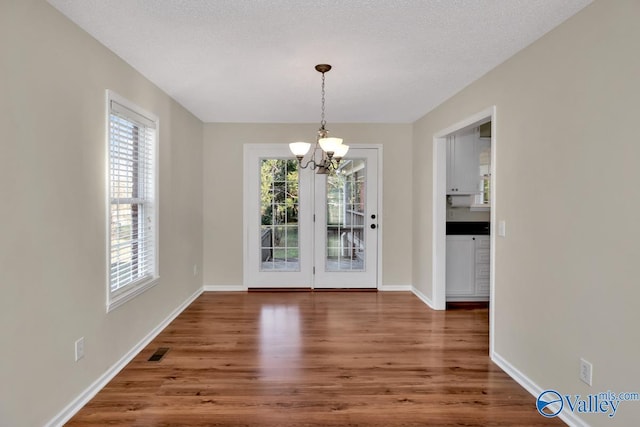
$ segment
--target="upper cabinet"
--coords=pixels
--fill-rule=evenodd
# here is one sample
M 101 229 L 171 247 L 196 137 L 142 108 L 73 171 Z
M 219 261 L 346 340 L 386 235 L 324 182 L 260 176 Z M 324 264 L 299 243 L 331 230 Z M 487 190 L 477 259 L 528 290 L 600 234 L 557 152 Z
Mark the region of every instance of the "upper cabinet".
M 490 171 L 491 146 L 490 137 L 481 136 L 480 127 L 464 132 L 449 136 L 447 140 L 447 195 L 483 195 L 488 192 L 487 184 Z M 480 203 L 487 201 L 482 199 Z
M 447 194 L 452 195 L 457 195 L 476 194 L 480 192 L 479 157 L 476 141 L 478 141 L 475 132 L 459 134 L 449 136 L 447 143 L 447 157 L 448 161 L 447 170 Z

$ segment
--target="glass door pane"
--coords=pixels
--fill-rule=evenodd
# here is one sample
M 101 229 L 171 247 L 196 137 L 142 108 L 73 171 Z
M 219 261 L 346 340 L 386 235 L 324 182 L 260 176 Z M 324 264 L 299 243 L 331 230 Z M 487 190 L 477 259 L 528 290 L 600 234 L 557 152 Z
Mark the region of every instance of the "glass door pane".
M 365 181 L 366 163 L 364 159 L 345 160 L 337 173 L 329 175 L 326 182 L 326 264 L 326 271 L 361 271 L 365 269 L 366 236 L 364 232 L 366 209 Z
M 299 185 L 298 164 L 296 160 L 278 159 L 261 159 L 260 168 L 260 258 L 261 262 L 260 271 L 300 271 L 299 253 L 300 249 L 298 237 L 299 225 L 298 221 L 299 205 Z

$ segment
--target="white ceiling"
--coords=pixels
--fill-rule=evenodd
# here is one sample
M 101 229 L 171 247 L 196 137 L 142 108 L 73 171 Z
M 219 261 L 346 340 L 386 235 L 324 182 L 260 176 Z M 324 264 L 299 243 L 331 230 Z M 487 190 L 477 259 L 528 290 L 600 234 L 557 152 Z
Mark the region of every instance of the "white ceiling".
M 334 67 L 326 76 L 326 122 L 413 122 L 469 84 L 589 4 L 591 0 L 212 0 L 48 0 L 51 4 L 148 78 L 204 122 L 315 122 L 320 120 L 320 74 L 313 69 L 317 63 L 329 63 Z

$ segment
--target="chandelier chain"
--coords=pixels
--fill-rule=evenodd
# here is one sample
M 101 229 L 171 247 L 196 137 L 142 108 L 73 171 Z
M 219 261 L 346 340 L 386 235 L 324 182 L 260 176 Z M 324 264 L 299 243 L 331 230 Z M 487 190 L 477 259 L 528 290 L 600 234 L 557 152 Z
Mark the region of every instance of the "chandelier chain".
M 325 74 L 323 71 L 322 76 L 322 88 L 321 92 L 322 96 L 321 101 L 321 129 L 324 129 L 326 124 L 325 115 Z

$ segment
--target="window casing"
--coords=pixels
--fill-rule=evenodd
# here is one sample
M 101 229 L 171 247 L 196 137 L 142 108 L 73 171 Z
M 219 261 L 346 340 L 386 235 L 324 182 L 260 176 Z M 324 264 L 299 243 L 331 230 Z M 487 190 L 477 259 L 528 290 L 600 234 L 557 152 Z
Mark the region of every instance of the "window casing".
M 108 108 L 108 135 L 107 139 L 108 155 L 108 264 L 107 311 L 114 309 L 157 283 L 157 210 L 156 157 L 158 120 L 156 116 L 145 111 L 112 92 L 107 91 Z

